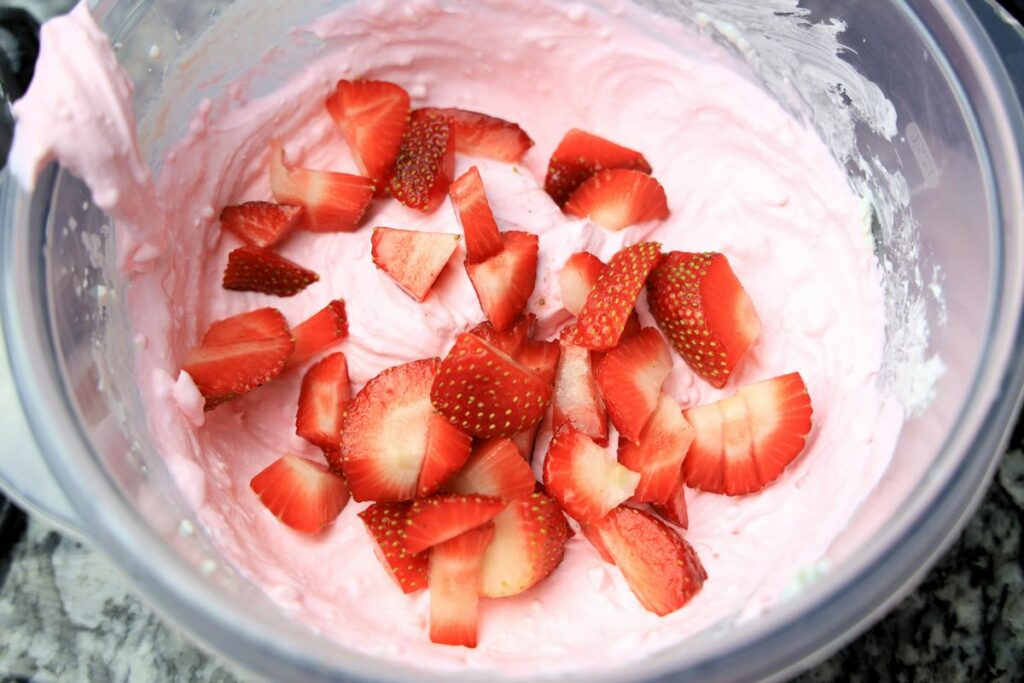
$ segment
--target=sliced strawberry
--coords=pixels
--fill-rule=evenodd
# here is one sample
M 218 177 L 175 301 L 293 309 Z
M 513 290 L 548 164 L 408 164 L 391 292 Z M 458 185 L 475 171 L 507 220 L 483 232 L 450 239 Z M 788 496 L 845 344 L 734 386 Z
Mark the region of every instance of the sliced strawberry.
M 462 431 L 441 415 L 433 413 L 430 419 L 426 450 L 417 485 L 417 495 L 421 497 L 433 494 L 454 475 L 462 469 L 471 455 L 473 449 L 472 437 Z
M 229 253 L 227 266 L 224 273 L 222 285 L 226 290 L 256 292 L 282 297 L 289 297 L 293 296 L 319 280 L 319 276 L 314 272 L 303 267 L 292 261 L 270 251 L 255 247 L 245 246 L 234 250 Z
M 430 638 L 433 643 L 470 647 L 475 647 L 477 643 L 479 593 L 478 587 L 484 554 L 494 535 L 493 524 L 488 523 L 434 547 L 430 554 L 428 577 L 430 592 Z
M 347 316 L 344 301 L 339 299 L 332 301 L 323 309 L 293 329 L 292 334 L 295 339 L 295 351 L 288 360 L 287 367 L 294 367 L 304 363 L 318 354 L 334 346 L 344 340 L 348 334 Z
M 430 388 L 439 365 L 439 359 L 426 359 L 388 368 L 368 382 L 348 406 L 343 424 L 339 462 L 331 463 L 343 470 L 356 501 L 398 501 L 411 499 L 416 495 L 419 476 L 426 453 L 432 414 L 430 402 Z
M 615 349 L 605 355 L 597 365 L 595 376 L 611 420 L 623 437 L 636 443 L 640 440 L 641 432 L 657 405 L 661 388 L 672 367 L 671 353 L 658 330 L 652 327 L 644 329 L 637 335 L 625 340 Z
M 467 261 L 466 269 L 475 290 L 483 311 L 496 330 L 505 330 L 515 322 L 523 311 L 535 288 L 540 239 L 534 234 L 518 231 L 500 233 L 504 249 L 499 254 L 483 262 L 472 264 Z
M 688 511 L 685 494 L 684 479 L 680 470 L 677 483 L 667 503 L 663 504 L 652 504 L 653 509 L 666 520 L 684 529 L 688 529 Z
M 563 306 L 568 311 L 574 315 L 579 315 L 585 304 L 588 296 L 596 284 L 599 276 L 605 265 L 600 259 L 588 252 L 580 252 L 573 255 L 567 260 L 559 274 L 559 281 Z
M 481 596 L 492 598 L 507 597 L 522 593 L 549 576 L 562 561 L 566 543 L 570 535 L 569 526 L 556 501 L 542 492 L 530 493 L 512 502 L 494 521 L 495 534 L 484 556 L 480 582 Z
M 418 499 L 413 503 L 406 531 L 406 548 L 409 552 L 417 553 L 456 537 L 465 532 L 487 523 L 500 513 L 506 506 L 506 502 L 498 498 L 476 495 L 440 494 L 426 498 Z
M 446 233 L 430 233 L 381 227 L 376 227 L 371 238 L 373 263 L 386 273 L 407 293 L 415 299 L 422 302 L 456 250 L 460 236 Z
M 625 169 L 611 169 L 596 173 L 576 189 L 564 206 L 564 211 L 568 214 L 590 219 L 593 223 L 608 230 L 617 231 L 636 224 L 669 217 L 669 212 L 665 190 L 658 181 L 646 173 Z
M 624 438 L 619 441 L 619 462 L 626 467 L 641 474 L 641 479 L 631 501 L 639 503 L 648 502 L 661 505 L 667 505 L 672 502 L 672 496 L 679 488 L 682 463 L 694 438 L 694 429 L 685 419 L 676 401 L 662 393 L 657 401 L 657 407 L 644 427 L 636 444 Z
M 601 272 L 595 285 L 578 316 L 576 343 L 592 350 L 609 350 L 618 344 L 628 320 L 633 313 L 635 304 L 649 274 L 658 261 L 660 254 L 660 244 L 653 242 L 645 242 L 623 249 L 616 253 Z
M 405 549 L 405 533 L 412 502 L 401 503 L 374 503 L 358 514 L 375 543 L 375 555 L 404 593 L 413 593 L 427 588 L 428 553 L 410 554 Z
M 372 181 L 379 192 L 385 188 L 390 179 L 410 115 L 410 97 L 403 88 L 391 82 L 363 80 L 353 81 L 343 80 L 338 83 L 335 92 L 326 100 L 326 107 L 351 149 L 361 173 Z
M 349 492 L 344 479 L 324 466 L 290 454 L 286 454 L 251 479 L 251 487 L 268 510 L 285 524 L 295 530 L 307 533 L 315 533 L 335 520 L 349 500 Z
M 227 207 L 222 210 L 220 217 L 222 229 L 232 233 L 248 245 L 261 248 L 268 248 L 277 244 L 287 237 L 302 220 L 304 211 L 302 207 L 282 205 L 268 202 L 255 201 Z
M 528 314 L 518 319 L 512 326 L 505 330 L 500 332 L 494 329 L 490 322 L 484 322 L 471 329 L 470 333 L 476 335 L 507 355 L 516 358 L 536 323 L 536 315 Z
M 510 500 L 528 496 L 534 491 L 536 480 L 529 464 L 524 460 L 515 444 L 507 438 L 499 437 L 484 442 L 475 449 L 472 456 L 462 469 L 445 487 L 447 491 L 464 495 L 476 494 Z
M 351 398 L 346 357 L 343 353 L 337 352 L 326 357 L 309 369 L 303 379 L 299 396 L 296 420 L 296 434 L 325 451 L 337 451 L 340 447 L 340 433 L 345 408 Z
M 532 339 L 527 339 L 515 356 L 516 360 L 531 371 L 544 382 L 550 385 L 554 383 L 561 352 L 561 348 L 558 341 L 544 341 Z
M 700 590 L 707 576 L 695 550 L 670 527 L 649 513 L 628 507 L 619 507 L 600 520 L 588 525 L 584 530 L 588 538 L 597 538 L 622 572 L 631 590 L 646 609 L 663 617 L 681 608 Z
M 567 428 L 556 434 L 549 447 L 543 470 L 544 484 L 547 489 L 559 502 L 562 508 L 579 522 L 586 523 L 600 518 L 632 496 L 640 479 L 640 475 L 619 464 L 613 455 L 584 435 L 571 428 Z
M 213 323 L 199 345 L 188 352 L 182 367 L 191 377 L 206 400 L 206 409 L 209 410 L 224 402 L 238 397 L 270 381 L 279 375 L 296 345 L 282 314 L 274 308 L 263 308 Z
M 579 186 L 596 173 L 604 169 L 630 169 L 650 174 L 652 170 L 650 165 L 640 153 L 578 129 L 572 129 L 564 137 L 551 157 L 545 181 L 545 190 L 561 208 Z
M 731 374 L 759 335 L 761 324 L 752 302 L 733 272 L 726 257 L 718 253 L 699 253 L 671 252 L 664 257 L 649 278 L 648 291 L 651 313 L 674 347 L 693 371 L 718 389 L 725 386 Z
M 409 123 L 402 140 L 389 188 L 393 196 L 408 207 L 428 212 L 435 210 L 444 199 L 454 176 L 455 133 L 451 123 L 442 119 L 420 118 Z
M 373 198 L 375 188 L 371 180 L 354 175 L 286 166 L 284 147 L 278 140 L 271 145 L 270 166 L 271 188 L 276 200 L 282 204 L 305 207 L 301 223 L 305 229 L 316 232 L 350 232 L 356 229 Z
M 518 125 L 499 118 L 475 112 L 456 108 L 422 108 L 413 113 L 413 117 L 437 117 L 449 120 L 454 125 L 456 141 L 456 150 L 461 153 L 510 162 L 518 161 L 535 143 Z
M 436 410 L 466 432 L 482 438 L 511 435 L 529 428 L 541 420 L 550 401 L 551 387 L 530 370 L 475 335 L 464 333 L 458 337 L 455 344 L 443 362 L 432 387 L 431 399 Z
M 554 387 L 553 408 L 553 429 L 557 432 L 567 425 L 589 437 L 602 446 L 608 443 L 608 422 L 606 409 L 599 392 L 592 368 L 591 351 L 563 340 L 561 355 Z
M 504 248 L 500 233 L 487 199 L 482 179 L 477 168 L 474 166 L 452 183 L 449 192 L 454 209 L 466 239 L 467 264 L 478 264 L 498 255 Z

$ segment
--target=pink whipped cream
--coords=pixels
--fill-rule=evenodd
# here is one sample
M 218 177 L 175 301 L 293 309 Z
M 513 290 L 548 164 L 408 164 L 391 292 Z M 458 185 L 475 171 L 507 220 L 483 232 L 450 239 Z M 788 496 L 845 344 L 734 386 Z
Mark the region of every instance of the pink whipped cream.
M 575 671 L 648 656 L 704 630 L 753 618 L 782 599 L 806 570 L 819 562 L 888 465 L 901 420 L 876 389 L 884 336 L 883 293 L 861 204 L 818 136 L 784 112 L 707 40 L 625 4 L 598 7 L 533 0 L 376 0 L 351 4 L 291 37 L 323 40 L 329 48 L 269 96 L 249 97 L 243 82 L 222 101 L 204 101 L 183 139 L 166 154 L 152 179 L 140 156 L 131 104 L 132 86 L 85 7 L 44 26 L 39 79 L 18 106 L 13 168 L 28 188 L 43 163 L 55 158 L 90 184 L 96 202 L 117 219 L 118 256 L 138 345 L 136 369 L 153 439 L 186 499 L 225 559 L 262 588 L 291 617 L 347 647 L 435 669 L 494 669 L 509 674 Z M 774 484 L 757 495 L 735 498 L 688 491 L 690 529 L 684 534 L 702 558 L 710 578 L 690 605 L 663 619 L 642 609 L 616 568 L 603 562 L 580 534 L 569 542 L 564 562 L 548 580 L 519 597 L 483 601 L 478 649 L 433 646 L 427 637 L 428 594 L 402 595 L 380 565 L 352 502 L 329 529 L 313 537 L 291 531 L 269 515 L 248 487 L 249 479 L 286 451 L 318 457 L 293 431 L 300 371 L 207 414 L 188 375 L 178 375 L 181 358 L 212 321 L 262 306 L 278 306 L 294 325 L 338 297 L 347 302 L 351 333 L 344 345 L 355 391 L 387 366 L 445 353 L 457 334 L 484 319 L 458 254 L 424 304 L 415 303 L 370 263 L 369 226 L 458 232 L 450 205 L 426 216 L 388 200 L 375 203 L 363 229 L 353 234 L 296 234 L 280 252 L 320 274 L 321 281 L 291 299 L 227 292 L 219 284 L 227 253 L 239 244 L 220 230 L 216 216 L 224 205 L 270 197 L 266 154 L 271 138 L 284 138 L 290 162 L 356 173 L 352 158 L 322 105 L 337 79 L 359 75 L 394 81 L 410 91 L 414 105 L 455 106 L 482 111 L 520 123 L 538 143 L 517 165 L 459 156 L 456 172 L 478 165 L 499 224 L 540 234 L 542 259 L 530 310 L 539 315 L 541 333 L 551 336 L 569 317 L 560 304 L 556 272 L 571 253 L 586 249 L 606 259 L 623 246 L 652 238 L 670 249 L 725 252 L 760 314 L 764 332 L 725 393 L 696 378 L 678 358 L 666 389 L 685 407 L 716 400 L 741 385 L 795 370 L 803 374 L 815 407 L 815 424 L 805 452 Z M 565 130 L 580 127 L 643 152 L 668 193 L 671 218 L 613 233 L 562 214 L 541 189 L 547 160 Z M 534 463 L 540 465 L 549 435 L 541 434 Z M 653 325 L 641 300 L 642 321 Z

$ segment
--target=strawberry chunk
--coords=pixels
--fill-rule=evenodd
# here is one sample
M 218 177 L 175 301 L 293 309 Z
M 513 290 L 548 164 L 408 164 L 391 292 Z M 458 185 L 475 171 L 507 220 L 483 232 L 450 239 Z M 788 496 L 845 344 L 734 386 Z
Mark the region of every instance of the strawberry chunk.
M 282 297 L 291 297 L 318 281 L 319 277 L 316 273 L 301 266 L 292 261 L 274 253 L 260 248 L 245 246 L 234 250 L 229 253 L 227 266 L 224 273 L 222 285 L 226 290 L 256 292 Z
M 471 329 L 470 333 L 476 335 L 507 355 L 516 358 L 526 341 L 536 322 L 536 315 L 528 314 L 523 316 L 509 328 L 500 332 L 494 329 L 490 322 L 484 322 Z
M 595 376 L 612 422 L 623 437 L 634 442 L 639 442 L 642 430 L 657 406 L 662 385 L 673 367 L 671 353 L 657 329 L 651 327 L 624 341 L 614 350 L 606 354 L 597 365 Z
M 626 169 L 610 169 L 596 173 L 577 188 L 563 207 L 567 214 L 589 219 L 594 223 L 607 230 L 618 231 L 635 224 L 667 218 L 669 214 L 665 190 L 657 180 L 643 172 Z
M 296 434 L 324 451 L 334 452 L 339 450 L 341 427 L 345 408 L 351 398 L 347 362 L 344 353 L 337 352 L 326 357 L 309 369 L 303 379 L 299 396 L 296 420 Z
M 350 232 L 356 229 L 373 198 L 375 188 L 371 180 L 355 175 L 287 166 L 285 159 L 285 151 L 279 140 L 271 145 L 270 160 L 271 188 L 277 203 L 304 207 L 301 224 L 305 229 L 316 232 Z
M 284 240 L 302 220 L 304 211 L 302 207 L 282 205 L 268 202 L 255 201 L 227 207 L 222 210 L 220 217 L 222 229 L 235 235 L 248 245 L 260 248 L 269 248 Z
M 550 385 L 554 383 L 561 352 L 561 348 L 557 340 L 545 341 L 531 339 L 527 339 L 515 355 L 515 359 L 544 382 Z
M 539 249 L 539 238 L 534 234 L 518 231 L 501 232 L 503 250 L 494 257 L 479 263 L 466 262 L 466 269 L 484 313 L 497 331 L 505 330 L 519 318 L 535 288 Z
M 452 183 L 449 189 L 449 194 L 457 217 L 466 239 L 467 263 L 478 264 L 498 255 L 504 248 L 498 227 L 486 197 L 485 189 L 478 169 L 474 166 Z
M 343 424 L 339 461 L 331 464 L 343 470 L 355 500 L 391 502 L 412 499 L 416 494 L 419 477 L 426 454 L 432 414 L 430 403 L 430 388 L 439 365 L 439 359 L 426 359 L 388 368 L 368 382 L 348 406 Z
M 688 529 L 688 511 L 685 494 L 684 479 L 680 470 L 677 482 L 668 501 L 663 504 L 652 504 L 653 509 L 666 520 L 684 529 Z
M 441 365 L 431 391 L 431 399 L 436 410 L 467 433 L 483 438 L 511 435 L 529 428 L 541 420 L 550 401 L 551 387 L 530 370 L 475 335 L 464 333 L 458 337 L 455 344 Z
M 390 193 L 406 206 L 428 212 L 435 210 L 444 199 L 454 176 L 455 133 L 452 124 L 446 120 L 429 118 L 419 118 L 408 125 L 400 146 L 393 175 L 389 184 Z
M 699 253 L 671 252 L 665 256 L 649 278 L 648 291 L 651 313 L 673 346 L 693 371 L 717 388 L 724 387 L 732 373 L 759 335 L 761 324 L 752 302 L 733 272 L 726 257 L 718 253 Z
M 628 507 L 619 507 L 600 520 L 587 525 L 583 530 L 586 536 L 599 542 L 605 554 L 610 557 L 623 573 L 627 583 L 644 608 L 662 617 L 681 608 L 700 590 L 707 576 L 695 550 L 670 527 L 649 513 Z
M 410 98 L 404 89 L 394 83 L 368 80 L 342 80 L 337 83 L 336 91 L 326 100 L 326 107 L 350 147 L 361 174 L 371 180 L 379 192 L 385 188 L 391 177 L 410 115 Z
M 515 444 L 507 438 L 498 437 L 484 442 L 475 449 L 472 456 L 462 469 L 445 487 L 447 491 L 464 495 L 476 494 L 510 500 L 530 495 L 534 490 L 536 481 L 531 467 L 521 456 Z
M 571 533 L 566 519 L 555 500 L 541 492 L 534 492 L 515 500 L 493 520 L 495 530 L 494 537 L 484 555 L 480 581 L 480 595 L 490 598 L 508 597 L 524 592 L 548 577 L 563 560 L 566 543 Z
M 323 309 L 296 327 L 292 331 L 295 341 L 295 350 L 289 359 L 286 367 L 292 367 L 300 365 L 322 352 L 336 345 L 345 339 L 348 334 L 348 327 L 346 311 L 344 301 L 339 299 L 332 301 Z
M 405 532 L 412 503 L 407 501 L 399 503 L 374 503 L 358 514 L 375 544 L 375 553 L 381 564 L 405 594 L 417 592 L 426 588 L 429 553 L 409 554 L 405 548 Z
M 640 475 L 619 464 L 613 455 L 584 435 L 570 427 L 556 434 L 549 447 L 543 470 L 544 485 L 567 513 L 581 523 L 587 523 L 600 518 L 632 496 L 640 479 Z
M 190 350 L 186 356 L 182 369 L 189 374 L 206 400 L 205 406 L 208 410 L 248 392 L 276 378 L 284 368 L 295 347 L 295 342 L 281 313 L 274 308 L 263 308 L 213 323 L 198 346 Z
M 498 498 L 476 495 L 441 494 L 416 500 L 411 509 L 405 537 L 406 548 L 409 552 L 417 553 L 456 537 L 466 532 L 489 522 L 506 507 L 506 502 Z
M 441 415 L 434 412 L 431 416 L 427 440 L 426 451 L 417 485 L 417 495 L 421 497 L 433 494 L 454 475 L 461 470 L 471 456 L 473 443 L 471 436 L 463 432 Z
M 479 594 L 478 587 L 484 554 L 494 535 L 493 524 L 488 524 L 472 530 L 434 547 L 430 554 L 428 576 L 428 583 L 430 590 L 430 639 L 434 643 L 475 648 L 477 643 Z
M 574 191 L 589 178 L 603 169 L 630 169 L 649 174 L 653 170 L 641 153 L 578 129 L 572 129 L 564 137 L 551 157 L 545 181 L 545 190 L 560 207 L 564 206 Z
M 460 236 L 446 233 L 430 233 L 381 227 L 376 227 L 371 237 L 373 263 L 393 279 L 402 290 L 418 301 L 424 301 L 435 282 L 457 249 Z
M 598 390 L 592 367 L 591 351 L 563 340 L 561 355 L 554 387 L 553 408 L 553 428 L 556 432 L 564 427 L 568 426 L 589 437 L 602 446 L 608 444 L 608 419 L 604 403 Z
M 286 454 L 255 476 L 249 485 L 267 509 L 282 522 L 293 529 L 306 533 L 316 533 L 335 520 L 349 500 L 349 493 L 344 479 L 322 465 L 291 454 Z
M 592 350 L 609 350 L 618 344 L 649 274 L 658 261 L 660 254 L 660 244 L 653 242 L 645 242 L 623 249 L 615 254 L 599 275 L 597 282 L 587 297 L 586 303 L 578 315 L 576 343 Z
M 597 282 L 599 276 L 605 265 L 599 258 L 588 252 L 579 252 L 571 256 L 566 262 L 559 274 L 559 279 L 562 301 L 564 308 L 575 316 L 579 315 L 585 304 L 587 298 Z
M 640 481 L 632 498 L 633 502 L 642 503 L 647 502 L 668 506 L 679 487 L 682 463 L 694 438 L 694 429 L 685 419 L 676 401 L 662 393 L 657 401 L 657 406 L 641 433 L 637 443 L 624 439 L 619 442 L 619 462 L 624 466 L 641 474 Z
M 454 125 L 457 151 L 469 155 L 480 156 L 507 162 L 519 161 L 534 144 L 532 140 L 519 125 L 499 118 L 476 112 L 454 108 L 422 108 L 413 113 L 414 117 L 432 117 L 446 119 Z

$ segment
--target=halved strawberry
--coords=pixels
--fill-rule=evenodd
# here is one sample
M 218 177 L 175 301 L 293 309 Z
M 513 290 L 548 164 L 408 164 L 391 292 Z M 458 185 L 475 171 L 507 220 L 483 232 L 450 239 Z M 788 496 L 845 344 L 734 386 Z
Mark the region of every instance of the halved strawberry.
M 587 180 L 576 189 L 564 206 L 564 211 L 569 214 L 589 219 L 602 228 L 617 231 L 638 223 L 667 218 L 669 214 L 665 190 L 657 180 L 643 172 L 626 169 L 609 169 L 597 173 Z
M 688 409 L 684 414 L 696 431 L 696 437 L 683 464 L 683 474 L 687 485 L 702 490 L 730 495 L 743 495 L 759 491 L 779 477 L 782 472 L 802 451 L 811 428 L 812 406 L 805 385 L 799 373 L 792 373 L 741 388 L 736 396 L 709 405 Z
M 419 118 L 408 125 L 400 146 L 389 188 L 392 195 L 408 207 L 428 212 L 435 210 L 443 200 L 448 191 L 454 175 L 455 132 L 451 123 L 443 119 Z
M 372 200 L 376 188 L 371 180 L 360 176 L 288 166 L 285 161 L 285 151 L 280 141 L 274 141 L 271 146 L 270 159 L 271 189 L 278 203 L 305 207 L 301 223 L 305 229 L 316 232 L 350 232 L 355 230 Z
M 287 453 L 251 479 L 251 487 L 268 510 L 289 527 L 305 533 L 315 533 L 335 520 L 349 500 L 349 493 L 344 479 L 323 465 Z
M 229 253 L 227 266 L 224 272 L 222 285 L 226 290 L 256 292 L 282 297 L 292 297 L 320 279 L 318 275 L 294 262 L 270 251 L 245 245 Z
M 371 237 L 372 257 L 375 265 L 390 276 L 403 290 L 415 299 L 422 302 L 456 250 L 460 239 L 458 235 L 442 233 L 431 233 L 382 227 L 376 227 Z
M 467 264 L 481 263 L 499 254 L 504 248 L 500 233 L 487 199 L 482 179 L 475 165 L 452 183 L 449 189 L 449 194 L 457 217 L 466 239 Z
M 219 321 L 212 324 L 199 345 L 189 351 L 181 368 L 189 374 L 206 400 L 207 410 L 250 391 L 270 381 L 279 375 L 296 346 L 282 313 L 272 308 L 263 308 Z
M 623 249 L 614 255 L 601 272 L 578 317 L 575 343 L 593 350 L 609 350 L 618 344 L 628 320 L 634 311 L 634 306 L 648 276 L 660 258 L 660 244 L 653 242 L 644 242 Z
M 326 106 L 352 151 L 361 173 L 372 181 L 379 192 L 385 188 L 390 179 L 410 115 L 410 98 L 404 89 L 394 83 L 368 80 L 340 80 L 335 91 L 327 100 Z
M 221 228 L 234 234 L 248 245 L 261 248 L 269 248 L 283 240 L 302 221 L 303 207 L 282 205 L 269 202 L 255 201 L 224 208 L 220 214 Z
M 436 410 L 466 432 L 482 438 L 510 435 L 525 430 L 541 420 L 550 401 L 551 387 L 530 370 L 475 335 L 462 333 L 441 365 L 431 391 L 431 399 Z
M 653 509 L 666 520 L 684 529 L 688 529 L 688 510 L 686 501 L 684 481 L 681 469 L 680 470 L 677 483 L 668 501 L 664 504 L 652 504 Z
M 591 176 L 604 169 L 630 169 L 650 174 L 652 170 L 645 158 L 638 152 L 581 130 L 572 129 L 564 137 L 552 155 L 545 180 L 545 190 L 560 207 L 564 205 L 574 191 Z
M 647 502 L 663 505 L 669 504 L 680 483 L 682 462 L 694 438 L 694 429 L 685 419 L 679 406 L 671 397 L 661 394 L 657 401 L 657 407 L 644 427 L 636 444 L 624 438 L 619 440 L 618 461 L 629 469 L 640 472 L 641 478 L 631 501 L 639 503 Z
M 430 590 L 430 638 L 433 643 L 470 647 L 475 647 L 477 643 L 479 588 L 480 575 L 484 554 L 494 535 L 494 524 L 489 524 L 466 532 L 433 548 L 429 560 L 428 583 Z
M 456 537 L 465 532 L 487 523 L 496 516 L 506 507 L 507 503 L 499 498 L 477 495 L 439 494 L 427 498 L 417 499 L 413 504 L 406 529 L 405 545 L 408 552 L 417 553 Z
M 646 609 L 662 617 L 681 608 L 700 590 L 707 576 L 695 550 L 670 527 L 647 512 L 627 507 L 618 507 L 600 520 L 587 525 L 583 530 L 588 538 L 598 539 L 605 552 L 621 570 L 631 590 Z
M 588 252 L 580 252 L 573 255 L 567 260 L 559 274 L 559 282 L 563 306 L 568 311 L 574 315 L 579 315 L 585 304 L 588 296 L 596 284 L 599 276 L 605 265 L 599 258 Z
M 430 388 L 439 365 L 439 359 L 426 359 L 388 368 L 368 382 L 348 406 L 343 424 L 339 462 L 331 463 L 344 471 L 355 500 L 398 501 L 411 499 L 416 495 L 419 476 L 426 453 L 432 414 L 430 403 Z
M 600 518 L 632 496 L 640 479 L 640 475 L 619 464 L 613 455 L 573 428 L 566 428 L 556 434 L 549 447 L 543 470 L 544 485 L 567 513 L 581 523 L 587 523 Z
M 506 438 L 498 437 L 484 442 L 475 449 L 472 456 L 458 474 L 448 482 L 444 490 L 464 495 L 475 494 L 511 500 L 532 494 L 537 481 L 529 464 L 522 458 L 518 449 L 512 441 Z
M 556 501 L 542 492 L 535 492 L 515 500 L 493 520 L 495 534 L 484 555 L 480 581 L 480 595 L 491 598 L 507 597 L 522 593 L 549 576 L 562 561 L 566 543 L 571 533 L 566 519 Z
M 666 255 L 651 274 L 647 285 L 651 313 L 675 349 L 696 373 L 718 389 L 724 386 L 737 365 L 759 335 L 761 324 L 752 302 L 733 272 L 726 257 L 718 253 L 698 253 L 672 252 Z
M 309 369 L 303 379 L 299 396 L 296 420 L 296 434 L 325 451 L 337 451 L 340 447 L 340 433 L 345 408 L 351 398 L 346 357 L 343 353 L 338 352 L 327 356 Z
M 375 555 L 404 593 L 409 594 L 426 588 L 429 553 L 409 554 L 405 548 L 405 532 L 412 503 L 407 501 L 399 503 L 374 503 L 358 514 L 362 520 L 375 544 Z
M 473 449 L 472 437 L 459 429 L 444 417 L 437 413 L 432 413 L 430 420 L 426 449 L 417 485 L 417 495 L 421 497 L 433 494 L 465 465 L 470 457 Z
M 503 331 L 496 331 L 490 322 L 484 322 L 471 329 L 469 332 L 484 340 L 507 355 L 516 358 L 536 323 L 536 315 L 528 314 L 518 319 L 512 326 Z
M 289 359 L 286 367 L 294 367 L 302 364 L 322 352 L 344 340 L 348 334 L 347 316 L 344 301 L 339 299 L 330 302 L 327 306 L 293 329 L 292 334 L 295 339 L 295 350 Z
M 624 341 L 601 359 L 596 368 L 595 377 L 611 419 L 622 436 L 633 442 L 639 442 L 642 430 L 657 406 L 662 385 L 672 369 L 671 352 L 657 329 L 651 327 Z
M 519 231 L 510 231 L 500 233 L 503 247 L 501 252 L 485 261 L 477 263 L 467 262 L 465 267 L 475 290 L 483 311 L 496 330 L 505 330 L 519 318 L 534 290 L 536 279 L 539 249 L 539 239 L 535 234 Z
M 456 140 L 456 150 L 462 153 L 510 162 L 518 161 L 535 143 L 518 125 L 499 118 L 471 111 L 454 108 L 424 108 L 415 111 L 412 117 L 437 117 L 449 120 L 454 124 Z
M 605 406 L 598 390 L 592 367 L 591 352 L 589 350 L 563 340 L 561 355 L 554 387 L 553 408 L 553 428 L 556 432 L 568 425 L 603 446 L 608 444 L 608 421 Z

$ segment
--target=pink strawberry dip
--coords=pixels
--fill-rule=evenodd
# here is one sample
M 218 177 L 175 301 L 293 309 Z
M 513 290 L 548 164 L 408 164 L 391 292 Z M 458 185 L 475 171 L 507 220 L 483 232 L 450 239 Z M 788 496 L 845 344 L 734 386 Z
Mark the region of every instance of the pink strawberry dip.
M 27 189 L 45 163 L 54 158 L 89 184 L 97 204 L 114 217 L 123 292 L 137 340 L 135 369 L 152 436 L 183 496 L 224 558 L 269 595 L 286 615 L 346 647 L 438 670 L 487 669 L 514 675 L 576 671 L 649 656 L 706 630 L 754 618 L 786 597 L 819 562 L 887 468 L 903 416 L 876 387 L 884 340 L 883 292 L 862 202 L 815 133 L 786 113 L 710 42 L 624 3 L 590 6 L 532 0 L 373 0 L 349 5 L 293 35 L 296 42 L 322 40 L 326 49 L 270 95 L 249 95 L 244 81 L 220 101 L 203 101 L 186 133 L 151 172 L 142 160 L 131 103 L 132 85 L 84 5 L 45 26 L 38 78 L 15 110 L 18 122 L 11 166 Z M 450 203 L 427 215 L 391 201 L 376 201 L 357 233 L 296 233 L 279 253 L 317 272 L 321 280 L 291 299 L 225 291 L 220 282 L 228 252 L 241 244 L 221 231 L 217 216 L 223 206 L 270 198 L 267 151 L 272 138 L 283 138 L 290 163 L 356 174 L 351 155 L 322 104 L 338 79 L 360 76 L 396 82 L 410 92 L 414 106 L 457 106 L 517 121 L 537 143 L 519 164 L 457 156 L 456 175 L 478 165 L 499 226 L 540 235 L 538 283 L 528 308 L 539 317 L 539 336 L 550 339 L 571 317 L 561 306 L 557 272 L 572 253 L 587 250 L 606 260 L 625 245 L 656 239 L 668 250 L 724 252 L 750 296 L 763 325 L 761 336 L 724 391 L 697 378 L 677 355 L 666 389 L 684 408 L 714 401 L 749 383 L 797 370 L 805 379 L 814 407 L 814 426 L 805 451 L 774 484 L 754 495 L 733 498 L 687 490 L 690 524 L 683 537 L 697 550 L 709 578 L 692 602 L 665 618 L 643 610 L 615 566 L 605 563 L 580 533 L 569 541 L 564 561 L 550 578 L 518 597 L 482 601 L 479 646 L 474 650 L 433 645 L 427 637 L 429 596 L 399 592 L 377 559 L 354 502 L 324 531 L 311 537 L 291 531 L 268 513 L 248 486 L 253 476 L 287 451 L 319 459 L 319 452 L 294 434 L 300 370 L 210 412 L 180 363 L 211 322 L 263 306 L 277 306 L 294 326 L 337 297 L 346 302 L 351 335 L 339 348 L 346 354 L 354 392 L 386 367 L 446 353 L 457 335 L 484 320 L 459 251 L 423 304 L 406 295 L 370 261 L 371 226 L 459 232 Z M 542 189 L 548 159 L 564 132 L 575 126 L 643 152 L 667 193 L 671 217 L 614 233 L 562 213 Z M 533 462 L 539 469 L 551 434 L 544 425 Z M 643 325 L 654 325 L 642 295 L 639 308 Z

